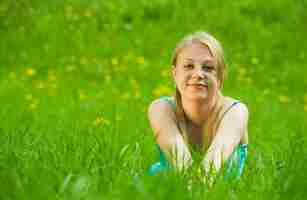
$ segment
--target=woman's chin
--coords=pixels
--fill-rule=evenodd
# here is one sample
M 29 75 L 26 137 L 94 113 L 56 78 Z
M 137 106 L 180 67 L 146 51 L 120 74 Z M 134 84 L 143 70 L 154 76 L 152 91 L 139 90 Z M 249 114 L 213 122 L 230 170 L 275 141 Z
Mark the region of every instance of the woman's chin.
M 202 101 L 207 99 L 208 97 L 207 93 L 195 93 L 187 95 L 187 98 L 193 100 L 202 100 Z

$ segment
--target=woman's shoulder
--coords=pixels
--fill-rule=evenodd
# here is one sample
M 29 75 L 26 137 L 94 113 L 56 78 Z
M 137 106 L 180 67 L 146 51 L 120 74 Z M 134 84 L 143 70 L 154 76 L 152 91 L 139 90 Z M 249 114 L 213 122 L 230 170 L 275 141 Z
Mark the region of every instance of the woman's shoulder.
M 174 111 L 176 108 L 176 102 L 174 97 L 172 96 L 163 96 L 153 101 L 154 102 L 162 102 L 158 104 L 166 104 L 166 106 L 170 106 Z
M 170 104 L 166 100 L 162 98 L 158 98 L 158 99 L 153 100 L 150 104 L 147 110 L 147 114 L 150 122 L 154 130 L 158 131 L 159 133 L 161 129 L 171 122 L 175 122 L 176 124 L 176 118 L 175 111 Z
M 232 109 L 232 107 L 234 107 L 239 111 L 248 112 L 248 109 L 245 103 L 239 100 L 232 97 L 226 96 L 224 96 L 223 101 L 223 107 L 222 109 L 223 113 L 228 112 L 228 110 Z
M 149 110 L 157 112 L 159 111 L 166 112 L 174 112 L 175 110 L 176 105 L 174 97 L 168 96 L 163 96 L 154 100 L 150 103 L 148 111 Z
M 226 96 L 224 96 L 223 105 L 228 106 L 226 105 L 238 104 L 238 103 L 242 104 L 246 106 L 246 104 L 242 101 L 238 99 L 232 97 Z

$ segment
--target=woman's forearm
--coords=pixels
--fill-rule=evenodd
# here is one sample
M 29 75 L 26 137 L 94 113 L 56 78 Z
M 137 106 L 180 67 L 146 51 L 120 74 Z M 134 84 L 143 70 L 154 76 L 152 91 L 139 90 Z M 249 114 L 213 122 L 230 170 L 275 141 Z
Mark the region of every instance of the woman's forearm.
M 179 134 L 175 134 L 177 135 L 173 135 L 173 137 L 161 137 L 157 138 L 158 143 L 162 150 L 165 154 L 167 159 L 172 165 L 172 166 L 180 171 L 187 169 L 192 163 L 192 157 L 190 152 L 181 135 Z
M 191 166 L 193 161 L 192 158 L 191 154 L 188 147 L 185 143 L 181 135 L 177 135 L 174 139 L 174 142 L 172 146 L 172 162 L 175 167 L 179 170 L 181 171 L 186 169 Z

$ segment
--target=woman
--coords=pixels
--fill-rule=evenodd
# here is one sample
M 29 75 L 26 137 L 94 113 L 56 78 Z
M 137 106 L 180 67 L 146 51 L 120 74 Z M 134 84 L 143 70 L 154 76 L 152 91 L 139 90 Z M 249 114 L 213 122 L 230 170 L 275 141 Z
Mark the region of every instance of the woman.
M 204 156 L 200 166 L 207 175 L 213 168 L 215 172 L 219 171 L 224 163 L 228 165 L 228 171 L 235 169 L 235 176 L 238 177 L 241 175 L 247 151 L 248 135 L 247 131 L 248 119 L 248 110 L 245 104 L 230 97 L 223 96 L 221 90 L 225 75 L 225 67 L 223 50 L 219 42 L 212 36 L 205 32 L 197 32 L 185 37 L 177 46 L 173 54 L 172 63 L 172 76 L 176 86 L 176 92 L 174 97 L 163 97 L 152 102 L 148 109 L 148 117 L 152 128 L 161 154 L 160 162 L 152 166 L 150 170 L 150 174 L 154 174 L 166 168 L 170 165 L 180 170 L 186 169 L 192 164 L 193 160 L 191 153 L 192 148 L 201 151 Z

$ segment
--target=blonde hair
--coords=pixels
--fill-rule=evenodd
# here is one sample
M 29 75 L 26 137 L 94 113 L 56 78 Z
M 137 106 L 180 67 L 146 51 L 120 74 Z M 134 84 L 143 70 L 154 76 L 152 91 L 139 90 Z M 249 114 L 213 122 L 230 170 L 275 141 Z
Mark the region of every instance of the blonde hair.
M 212 55 L 217 61 L 217 77 L 219 81 L 219 85 L 221 90 L 225 77 L 226 65 L 225 65 L 223 49 L 221 45 L 218 40 L 213 37 L 213 36 L 206 32 L 195 32 L 183 38 L 177 45 L 173 53 L 172 60 L 171 60 L 173 67 L 177 67 L 176 66 L 177 57 L 183 48 L 187 46 L 197 42 L 204 45 L 208 47 Z M 215 136 L 218 127 L 220 122 L 219 117 L 220 112 L 221 114 L 222 106 L 222 102 L 218 100 L 214 106 L 213 112 L 209 116 L 203 131 L 203 141 L 202 143 L 204 152 L 207 149 Z M 176 114 L 178 122 L 179 127 L 186 143 L 189 144 L 189 138 L 187 134 L 187 126 L 186 122 L 187 118 L 183 109 L 181 98 L 181 94 L 176 86 L 175 98 L 176 104 Z

